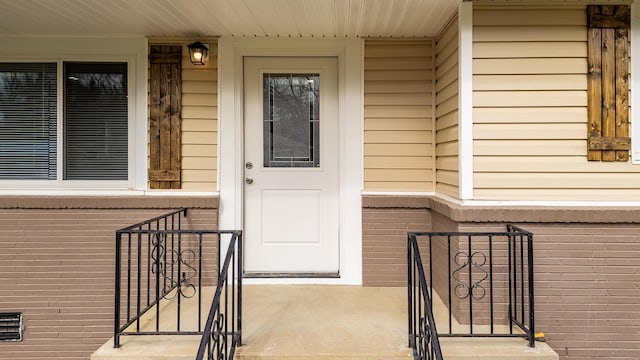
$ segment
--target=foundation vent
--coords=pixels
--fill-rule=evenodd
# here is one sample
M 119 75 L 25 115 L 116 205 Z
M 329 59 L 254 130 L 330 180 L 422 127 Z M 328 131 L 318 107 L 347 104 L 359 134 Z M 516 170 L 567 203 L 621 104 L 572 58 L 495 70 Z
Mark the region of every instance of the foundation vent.
M 22 341 L 22 313 L 0 313 L 0 341 Z

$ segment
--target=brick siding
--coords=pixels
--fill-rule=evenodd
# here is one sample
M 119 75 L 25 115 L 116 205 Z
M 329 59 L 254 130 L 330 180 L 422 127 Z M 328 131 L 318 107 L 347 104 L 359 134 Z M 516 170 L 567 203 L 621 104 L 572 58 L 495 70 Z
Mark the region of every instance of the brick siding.
M 18 311 L 24 314 L 24 341 L 0 343 L 0 359 L 89 359 L 90 354 L 107 341 L 113 334 L 114 249 L 114 234 L 116 229 L 159 215 L 182 205 L 180 200 L 154 199 L 148 202 L 123 198 L 120 203 L 129 208 L 98 208 L 97 204 L 103 203 L 105 207 L 117 207 L 117 202 L 112 199 L 83 202 L 67 201 L 63 199 L 37 201 L 33 199 L 0 201 L 0 295 L 0 311 Z M 192 209 L 184 224 L 185 228 L 217 229 L 217 208 Z M 24 209 L 18 208 L 22 204 L 29 208 Z
M 363 209 L 362 219 L 363 225 L 363 282 L 365 286 L 404 286 L 407 280 L 406 275 L 407 271 L 406 267 L 407 231 L 427 231 L 430 227 L 430 214 L 424 209 Z
M 640 359 L 640 209 L 628 208 L 494 208 L 465 207 L 438 200 L 427 201 L 421 197 L 363 198 L 363 276 L 365 286 L 406 286 L 406 251 L 404 231 L 410 229 L 433 231 L 505 231 L 504 223 L 513 222 L 534 234 L 535 294 L 536 330 L 544 332 L 548 342 L 563 360 L 605 359 L 618 360 Z M 434 278 L 436 292 L 447 294 L 442 288 L 443 279 Z M 455 303 L 454 310 L 459 317 L 465 316 Z M 446 257 L 433 256 L 442 262 Z
M 602 359 L 630 360 L 640 358 L 640 224 L 519 224 L 534 235 L 535 292 L 536 330 L 544 332 L 548 342 L 563 360 Z M 464 224 L 460 227 L 464 231 L 485 231 L 495 229 L 492 225 Z

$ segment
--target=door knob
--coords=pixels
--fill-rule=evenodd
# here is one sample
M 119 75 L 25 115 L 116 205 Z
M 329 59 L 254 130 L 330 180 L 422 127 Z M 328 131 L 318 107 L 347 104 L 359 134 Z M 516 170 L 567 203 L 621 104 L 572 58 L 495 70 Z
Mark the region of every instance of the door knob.
M 252 184 L 254 180 L 253 179 L 252 177 L 246 177 L 245 179 L 245 183 L 248 184 Z

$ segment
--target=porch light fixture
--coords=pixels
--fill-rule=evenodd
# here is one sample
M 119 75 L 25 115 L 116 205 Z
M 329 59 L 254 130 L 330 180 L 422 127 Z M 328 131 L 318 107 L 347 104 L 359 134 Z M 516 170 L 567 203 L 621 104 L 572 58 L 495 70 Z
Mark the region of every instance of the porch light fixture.
M 197 41 L 187 46 L 189 50 L 190 60 L 193 65 L 205 65 L 208 59 L 208 55 L 209 49 L 202 43 Z

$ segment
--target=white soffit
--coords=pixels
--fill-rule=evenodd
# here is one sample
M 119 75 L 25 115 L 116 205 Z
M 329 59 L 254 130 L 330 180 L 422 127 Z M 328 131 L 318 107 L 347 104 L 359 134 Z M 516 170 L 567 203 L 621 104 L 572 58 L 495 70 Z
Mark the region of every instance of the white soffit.
M 345 37 L 412 37 L 435 36 L 452 15 L 461 0 L 0 0 L 0 35 L 9 36 L 178 36 L 202 36 Z

